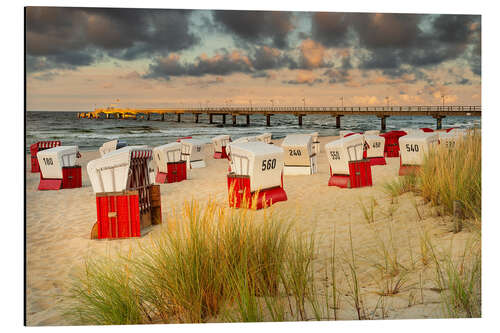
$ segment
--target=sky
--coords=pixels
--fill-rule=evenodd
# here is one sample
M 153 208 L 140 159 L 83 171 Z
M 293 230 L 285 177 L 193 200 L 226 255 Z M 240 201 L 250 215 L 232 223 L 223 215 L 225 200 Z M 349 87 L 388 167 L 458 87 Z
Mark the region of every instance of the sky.
M 26 12 L 26 106 L 28 111 L 81 111 L 115 104 L 121 107 L 142 108 L 182 106 L 250 105 L 347 106 L 394 105 L 441 105 L 443 101 L 447 105 L 481 105 L 481 16 L 475 15 L 259 11 L 36 7 L 27 7 Z

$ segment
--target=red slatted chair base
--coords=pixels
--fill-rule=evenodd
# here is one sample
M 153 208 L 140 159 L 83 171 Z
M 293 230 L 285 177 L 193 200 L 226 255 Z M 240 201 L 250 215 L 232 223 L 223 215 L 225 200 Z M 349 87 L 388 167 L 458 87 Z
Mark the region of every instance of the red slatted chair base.
M 287 200 L 287 195 L 283 188 L 279 186 L 254 192 L 250 193 L 250 178 L 247 176 L 238 176 L 229 174 L 227 177 L 228 186 L 229 206 L 236 208 L 254 208 L 258 210 L 268 207 L 279 202 Z
M 65 189 L 78 188 L 82 187 L 82 179 L 81 166 L 74 166 L 72 167 L 63 167 L 62 170 L 63 174 L 62 185 L 62 189 Z
M 252 195 L 252 200 L 251 204 L 253 204 L 253 200 L 257 200 L 256 205 L 256 209 L 258 210 L 266 207 L 270 207 L 272 205 L 282 201 L 287 201 L 287 197 L 286 193 L 282 187 L 276 187 L 268 189 L 259 191 L 256 197 L 254 192 Z
M 226 147 L 224 145 L 221 152 L 214 152 L 214 154 L 213 158 L 216 159 L 228 159 L 228 156 L 226 151 Z
M 329 180 L 328 185 L 329 186 L 336 186 L 342 188 L 350 188 L 350 176 L 348 175 L 332 175 Z
M 361 160 L 359 161 L 353 161 L 349 162 L 349 175 L 332 174 L 329 180 L 328 186 L 337 186 L 343 188 L 355 188 L 368 186 L 372 186 L 372 182 L 371 165 L 369 160 Z
M 372 166 L 377 165 L 385 165 L 387 164 L 385 158 L 383 157 L 372 157 L 374 158 L 369 158 L 371 167 Z
M 63 180 L 61 179 L 45 179 L 41 178 L 40 181 L 38 188 L 38 190 L 58 190 L 62 188 L 62 184 Z
M 163 184 L 167 182 L 167 173 L 160 172 L 158 171 L 156 175 L 155 182 L 159 184 Z
M 187 179 L 187 165 L 186 161 L 182 161 L 178 162 L 173 162 L 167 163 L 167 173 L 159 172 L 158 170 L 156 177 L 155 182 L 159 184 L 171 183 L 180 182 Z
M 42 173 L 40 173 L 40 182 L 37 190 L 54 190 L 65 189 L 78 188 L 82 187 L 82 181 L 81 166 L 75 166 L 71 167 L 63 167 L 62 169 L 63 179 L 51 179 L 43 177 Z
M 136 237 L 141 237 L 140 215 L 139 204 L 139 196 L 136 190 L 134 194 L 122 193 L 118 193 L 114 195 L 109 194 L 101 196 L 96 196 L 97 214 L 97 239 L 110 239 Z
M 39 173 L 40 171 L 40 170 L 37 157 L 35 156 L 36 157 L 31 156 L 31 173 Z

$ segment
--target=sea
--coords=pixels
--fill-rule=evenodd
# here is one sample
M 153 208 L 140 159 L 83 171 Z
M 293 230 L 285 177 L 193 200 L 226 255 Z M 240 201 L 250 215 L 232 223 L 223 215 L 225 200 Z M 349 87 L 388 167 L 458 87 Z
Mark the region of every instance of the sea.
M 266 128 L 266 117 L 262 115 L 251 115 L 250 120 L 250 125 L 246 126 L 246 116 L 238 116 L 236 126 L 232 126 L 232 116 L 226 116 L 226 124 L 222 125 L 222 116 L 213 116 L 214 124 L 209 124 L 208 115 L 199 115 L 199 123 L 194 123 L 194 116 L 190 114 L 183 115 L 179 124 L 175 115 L 165 115 L 165 121 L 161 121 L 160 115 L 152 115 L 150 120 L 144 119 L 85 119 L 77 118 L 77 112 L 67 112 L 25 111 L 26 123 L 25 131 L 26 139 L 26 154 L 30 145 L 39 141 L 52 140 L 60 140 L 63 145 L 77 145 L 80 151 L 97 150 L 104 142 L 116 139 L 124 141 L 129 145 L 148 145 L 152 147 L 172 142 L 181 137 L 190 136 L 208 141 L 216 135 L 229 134 L 233 140 L 240 137 L 257 135 L 266 132 L 272 133 L 273 139 L 283 138 L 288 134 L 318 132 L 320 136 L 334 136 L 339 134 L 339 130 L 363 131 L 380 129 L 380 120 L 375 116 L 345 116 L 341 118 L 341 129 L 336 129 L 336 118 L 325 115 L 311 115 L 303 117 L 303 125 L 299 128 L 297 117 L 292 115 L 272 115 L 271 120 L 271 126 Z M 436 120 L 431 117 L 415 116 L 411 117 L 393 116 L 386 119 L 386 131 L 408 128 L 436 127 Z M 442 120 L 443 128 L 455 127 L 462 128 L 481 127 L 481 118 L 469 116 L 448 116 Z

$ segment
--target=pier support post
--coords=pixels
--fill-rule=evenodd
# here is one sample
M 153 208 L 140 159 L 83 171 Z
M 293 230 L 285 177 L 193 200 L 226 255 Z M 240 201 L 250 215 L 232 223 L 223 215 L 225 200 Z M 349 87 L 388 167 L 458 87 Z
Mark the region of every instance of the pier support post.
M 165 119 L 165 115 L 163 112 L 161 115 L 161 121 L 164 121 Z
M 341 126 L 341 119 L 342 115 L 337 115 L 336 118 L 336 128 L 340 128 Z
M 248 113 L 246 116 L 246 125 L 249 126 L 250 124 L 250 116 Z
M 148 113 L 147 115 L 147 119 L 149 122 L 150 119 L 150 115 L 152 114 Z
M 443 129 L 442 128 L 442 119 L 446 117 L 444 116 L 434 116 L 434 117 L 436 120 L 436 126 L 437 130 Z
M 232 123 L 234 127 L 236 124 L 236 115 L 232 115 Z
M 272 126 L 270 124 L 271 115 L 270 114 L 266 114 L 266 126 L 268 127 Z
M 198 123 L 199 121 L 199 115 L 197 112 L 195 115 L 195 123 Z
M 181 122 L 181 113 L 178 113 L 177 116 L 177 122 Z
M 381 130 L 384 131 L 386 130 L 386 118 L 388 118 L 388 116 L 383 115 L 381 116 L 376 116 L 381 119 Z
M 222 116 L 222 120 L 224 125 L 226 124 L 226 114 L 223 114 Z
M 210 113 L 209 116 L 209 124 L 213 124 L 213 114 Z
M 110 118 L 110 114 L 107 113 L 106 115 L 106 119 L 109 119 Z
M 298 115 L 298 125 L 301 126 L 302 126 L 303 121 L 302 120 L 303 115 L 302 117 L 302 115 Z

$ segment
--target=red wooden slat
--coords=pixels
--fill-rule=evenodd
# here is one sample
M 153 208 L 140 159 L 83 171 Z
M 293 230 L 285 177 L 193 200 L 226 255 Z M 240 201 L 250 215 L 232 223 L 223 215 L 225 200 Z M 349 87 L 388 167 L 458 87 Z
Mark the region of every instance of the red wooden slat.
M 39 182 L 38 190 L 58 190 L 61 188 L 62 184 L 62 179 L 40 179 L 40 184 Z
M 96 198 L 97 212 L 98 234 L 98 239 L 115 238 L 140 237 L 140 217 L 138 205 L 138 194 L 133 194 L 131 195 L 105 196 Z M 112 213 L 115 212 L 116 216 L 109 217 L 110 213 Z
M 63 189 L 74 188 L 80 188 L 82 183 L 82 181 L 81 166 L 74 166 L 72 167 L 64 167 L 62 168 L 63 178 L 62 187 Z
M 163 173 L 158 171 L 156 175 L 156 177 L 155 182 L 159 184 L 164 184 L 166 182 L 167 178 L 167 173 Z

